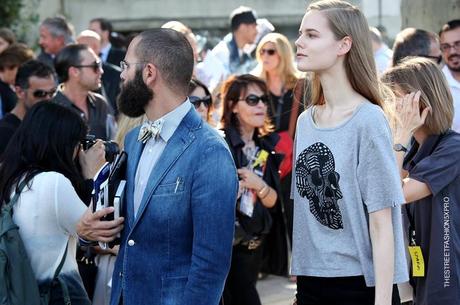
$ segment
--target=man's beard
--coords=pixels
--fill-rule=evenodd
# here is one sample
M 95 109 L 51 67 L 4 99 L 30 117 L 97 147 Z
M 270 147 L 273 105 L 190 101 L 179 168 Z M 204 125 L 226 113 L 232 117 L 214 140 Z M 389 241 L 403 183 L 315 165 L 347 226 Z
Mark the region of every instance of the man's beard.
M 449 60 L 454 57 L 457 58 L 457 62 L 460 61 L 460 55 L 456 54 L 452 55 L 451 54 L 448 58 L 448 62 L 447 60 L 446 64 L 450 70 L 456 72 L 460 72 L 460 64 L 456 63 L 458 64 L 455 66 L 449 64 Z
M 145 113 L 145 108 L 149 102 L 149 101 L 153 99 L 154 95 L 153 91 L 144 83 L 141 70 L 136 70 L 134 79 L 126 82 L 122 85 L 120 93 L 117 99 L 117 103 L 119 111 L 123 113 L 129 117 L 139 117 Z

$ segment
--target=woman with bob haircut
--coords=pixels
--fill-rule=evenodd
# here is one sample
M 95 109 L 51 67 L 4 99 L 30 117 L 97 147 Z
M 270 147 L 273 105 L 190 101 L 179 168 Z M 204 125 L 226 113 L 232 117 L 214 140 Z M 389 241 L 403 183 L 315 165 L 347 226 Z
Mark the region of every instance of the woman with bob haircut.
M 260 305 L 260 299 L 255 286 L 262 262 L 263 248 L 265 240 L 277 218 L 272 216 L 268 209 L 273 208 L 278 201 L 279 181 L 279 165 L 283 157 L 273 151 L 279 136 L 272 133 L 272 127 L 267 115 L 268 92 L 264 81 L 252 75 L 231 76 L 222 86 L 222 96 L 224 105 L 222 125 L 226 140 L 235 162 L 240 180 L 240 186 L 237 203 L 235 235 L 230 271 L 226 281 L 223 298 L 225 305 Z
M 366 18 L 358 8 L 344 1 L 318 1 L 310 4 L 302 20 L 297 41 L 297 66 L 300 71 L 312 73 L 311 96 L 310 107 L 299 116 L 295 144 L 292 196 L 294 200 L 294 221 L 292 273 L 297 276 L 297 304 L 354 304 L 400 304 L 399 294 L 395 284 L 408 281 L 403 238 L 400 204 L 404 202 L 398 170 L 392 148 L 392 134 L 384 112 L 386 93 L 391 97 L 391 91 L 382 85 L 377 76 Z
M 410 246 L 420 248 L 424 263 L 424 274 L 413 278 L 415 305 L 449 305 L 460 304 L 460 142 L 460 135 L 451 129 L 454 112 L 453 102 L 449 87 L 439 67 L 429 59 L 419 58 L 408 58 L 386 72 L 383 76 L 383 80 L 390 85 L 398 97 L 396 107 L 398 118 L 395 130 L 395 152 L 403 183 L 403 191 L 407 204 L 407 211 L 409 222 L 409 238 Z
M 59 275 L 60 281 L 65 282 L 72 305 L 90 304 L 88 297 L 79 274 L 76 259 L 77 236 L 76 227 L 79 220 L 87 208 L 76 192 L 80 192 L 85 180 L 93 177 L 104 161 L 104 145 L 100 140 L 86 152 L 82 151 L 80 141 L 84 139 L 87 132 L 87 127 L 82 119 L 71 110 L 51 102 L 39 102 L 30 109 L 0 159 L 0 201 L 2 205 L 10 200 L 16 193 L 20 193 L 18 200 L 13 207 L 13 222 L 20 227 L 19 232 L 41 291 L 52 286 L 50 304 L 64 304 L 63 293 L 59 284 L 52 281 L 56 269 L 65 255 L 65 259 Z M 89 150 L 97 157 L 102 157 L 101 162 L 88 162 Z M 75 161 L 78 154 L 83 174 L 78 170 Z

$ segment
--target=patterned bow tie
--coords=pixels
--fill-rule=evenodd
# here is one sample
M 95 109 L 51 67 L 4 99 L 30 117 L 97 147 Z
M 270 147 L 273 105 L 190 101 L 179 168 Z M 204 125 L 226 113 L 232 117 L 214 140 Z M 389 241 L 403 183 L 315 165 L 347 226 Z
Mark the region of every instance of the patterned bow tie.
M 164 121 L 163 119 L 159 119 L 153 122 L 149 121 L 145 122 L 140 129 L 138 137 L 138 141 L 140 141 L 145 144 L 150 138 L 152 138 L 156 139 L 159 135 L 162 129 L 163 123 L 164 125 Z

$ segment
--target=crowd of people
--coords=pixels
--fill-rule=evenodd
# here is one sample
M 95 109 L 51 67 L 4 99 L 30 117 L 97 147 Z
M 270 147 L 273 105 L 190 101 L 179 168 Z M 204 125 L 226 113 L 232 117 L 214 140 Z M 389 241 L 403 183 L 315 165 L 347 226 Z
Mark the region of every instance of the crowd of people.
M 284 276 L 298 285 L 293 304 L 374 304 L 455 305 L 460 303 L 460 139 L 460 35 L 460 19 L 448 21 L 438 33 L 407 27 L 396 36 L 393 47 L 389 47 L 382 28 L 370 27 L 360 8 L 340 0 L 321 0 L 310 3 L 301 21 L 294 51 L 290 40 L 248 7 L 237 7 L 230 15 L 230 31 L 213 49 L 202 51 L 192 30 L 179 21 L 169 21 L 161 27 L 132 35 L 125 48 L 115 43 L 112 25 L 106 18 L 94 18 L 79 35 L 63 16 L 45 18 L 38 27 L 40 52 L 37 56 L 7 28 L 0 29 L 0 199 L 3 218 L 10 208 L 41 294 L 49 293 L 48 304 L 93 304 L 97 305 L 168 304 L 261 305 L 255 283 L 268 274 Z M 108 150 L 115 144 L 128 155 L 122 179 L 126 181 L 120 217 L 111 219 L 114 207 L 95 210 L 99 175 L 106 164 L 113 161 Z M 8 281 L 0 288 L 0 299 L 20 298 Z M 11 270 L 10 260 L 1 260 L 0 269 Z M 0 237 L 0 251 L 5 243 L 6 231 Z M 411 287 L 411 296 L 403 295 L 403 287 Z M 118 245 L 100 246 L 119 239 Z

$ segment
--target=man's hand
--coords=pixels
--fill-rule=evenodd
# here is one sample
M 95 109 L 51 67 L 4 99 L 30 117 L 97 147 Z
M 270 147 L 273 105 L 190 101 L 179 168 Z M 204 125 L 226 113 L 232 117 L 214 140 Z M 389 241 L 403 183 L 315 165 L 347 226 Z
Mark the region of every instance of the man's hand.
M 86 151 L 80 150 L 78 155 L 80 164 L 82 169 L 82 173 L 85 179 L 93 179 L 96 174 L 101 167 L 106 162 L 105 155 L 105 147 L 103 141 L 98 140 L 95 144 Z
M 123 229 L 123 225 L 124 219 L 123 217 L 110 221 L 104 221 L 100 219 L 108 214 L 115 212 L 113 207 L 111 207 L 102 209 L 94 213 L 92 211 L 92 203 L 81 218 L 77 224 L 77 233 L 79 237 L 88 241 L 92 241 L 109 242 L 114 240 L 119 232 Z

